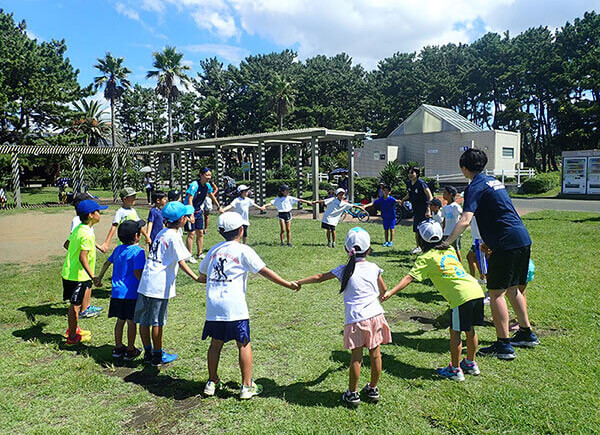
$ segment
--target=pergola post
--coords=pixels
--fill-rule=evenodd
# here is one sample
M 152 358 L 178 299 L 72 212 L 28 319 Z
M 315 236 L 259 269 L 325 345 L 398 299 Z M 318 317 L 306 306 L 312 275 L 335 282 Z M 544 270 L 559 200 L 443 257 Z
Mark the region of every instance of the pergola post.
M 19 161 L 17 152 L 12 152 L 11 156 L 12 178 L 13 196 L 14 201 L 17 208 L 22 208 L 22 202 L 20 184 L 20 172 Z
M 184 153 L 182 148 L 179 148 L 178 152 L 179 164 L 179 172 L 180 170 L 179 178 L 180 190 L 183 190 L 185 185 L 185 178 L 184 180 L 185 174 L 185 170 Z
M 76 157 L 76 163 L 77 167 L 78 179 L 76 185 L 75 192 L 80 193 L 78 192 L 83 192 L 86 190 L 85 187 L 84 175 L 83 158 L 83 153 L 79 153 Z
M 155 175 L 155 183 L 158 187 L 160 183 L 160 174 L 159 170 L 160 166 L 159 164 L 160 160 L 159 157 L 159 153 L 153 152 L 151 152 L 150 157 L 150 167 L 152 168 Z
M 347 195 L 350 202 L 354 202 L 355 198 L 354 179 L 354 161 L 355 163 L 354 154 L 355 146 L 354 139 L 347 139 L 346 142 L 347 142 L 348 164 L 348 190 Z
M 122 186 L 127 188 L 128 184 L 127 163 L 127 161 L 126 154 L 122 153 L 121 155 L 122 169 Z
M 304 178 L 303 169 L 303 154 L 304 142 L 298 144 L 296 148 L 297 152 L 297 197 L 302 199 L 303 191 L 303 176 Z M 298 203 L 297 208 L 300 210 L 302 207 L 301 203 Z
M 311 140 L 312 156 L 312 170 L 313 192 L 313 201 L 319 201 L 319 159 L 318 138 L 314 135 Z M 313 219 L 318 220 L 319 218 L 319 206 L 313 206 Z
M 119 200 L 119 179 L 118 175 L 119 167 L 119 161 L 117 153 L 112 154 L 112 168 L 111 166 L 112 174 L 112 181 L 113 201 L 116 202 Z
M 264 206 L 266 202 L 266 164 L 265 145 L 263 141 L 259 141 L 258 146 L 258 155 L 257 170 L 260 188 L 259 189 L 260 192 L 259 205 Z
M 219 187 L 219 181 L 222 181 L 224 174 L 224 168 L 222 154 L 222 150 L 221 145 L 215 145 L 215 174 L 214 179 L 216 180 L 215 183 Z M 218 190 L 218 197 L 219 203 L 223 203 L 224 193 L 224 185 L 220 186 L 223 187 Z
M 77 158 L 76 154 L 73 153 L 68 155 L 69 161 L 71 165 L 71 174 L 72 186 L 74 193 L 78 192 L 78 185 L 79 187 L 78 177 L 77 164 L 76 162 Z
M 194 157 L 193 152 L 191 150 L 184 152 L 185 156 L 185 186 L 189 185 L 191 181 L 192 170 Z

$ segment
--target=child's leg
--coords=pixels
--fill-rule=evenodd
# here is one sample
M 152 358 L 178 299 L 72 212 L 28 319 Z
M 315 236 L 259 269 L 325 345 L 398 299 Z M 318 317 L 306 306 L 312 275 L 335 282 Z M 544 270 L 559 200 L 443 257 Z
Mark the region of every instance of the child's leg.
M 68 323 L 69 337 L 74 338 L 77 332 L 78 320 L 80 306 L 71 304 L 68 311 Z
M 154 347 L 154 351 L 158 351 L 162 350 L 163 344 L 163 326 L 152 326 L 152 342 Z
M 363 347 L 359 347 L 351 350 L 351 359 L 349 373 L 349 391 L 356 392 L 358 388 L 358 384 L 363 355 Z
M 114 331 L 115 343 L 115 348 L 119 348 L 123 347 L 123 343 L 122 340 L 124 325 L 126 320 L 124 319 L 120 319 L 118 318 L 116 322 Z
M 331 242 L 331 234 L 330 230 L 326 230 L 326 235 L 328 244 L 332 243 Z
M 204 215 L 204 229 L 205 231 L 208 227 L 208 225 L 210 213 L 205 212 Z
M 195 232 L 195 230 L 194 230 L 187 232 L 186 242 L 186 246 L 189 252 L 193 254 L 193 243 Z
M 92 288 L 91 286 L 85 290 L 81 306 L 80 307 L 80 312 L 81 312 L 85 311 L 91 304 L 91 300 Z
M 474 328 L 473 327 L 471 331 L 466 332 L 467 346 L 467 359 L 471 361 L 474 361 L 478 346 L 478 338 Z
M 392 228 L 388 231 L 390 232 L 390 236 L 389 241 L 392 242 L 393 242 L 394 234 L 394 230 L 395 232 L 394 228 Z
M 376 387 L 380 378 L 382 369 L 382 361 L 381 357 L 380 346 L 369 350 L 370 361 L 371 367 L 371 374 L 370 383 L 369 383 L 372 388 Z M 361 356 L 362 358 L 362 351 Z
M 285 223 L 286 227 L 286 229 L 287 243 L 290 244 L 291 236 L 291 220 Z
M 242 377 L 242 381 L 243 385 L 250 386 L 252 382 L 252 351 L 250 341 L 245 344 L 240 342 L 236 342 L 239 350 L 239 361 Z
M 451 362 L 454 369 L 459 367 L 460 358 L 462 351 L 462 345 L 461 332 L 450 329 L 450 342 Z
M 388 242 L 389 240 L 389 230 L 384 228 L 385 238 L 385 242 Z
M 506 293 L 509 299 L 511 305 L 516 315 L 519 322 L 520 327 L 530 328 L 527 310 L 527 303 L 526 299 L 516 286 L 509 288 Z
M 469 271 L 470 275 L 475 277 L 476 270 L 479 270 L 479 268 L 476 257 L 475 253 L 470 250 L 467 255 L 467 260 L 469 268 Z
M 128 344 L 127 348 L 132 351 L 135 347 L 135 343 L 137 330 L 136 325 L 133 321 L 134 320 L 127 320 L 127 338 Z
M 151 347 L 150 326 L 144 325 L 139 325 L 140 338 L 145 349 L 147 349 Z
M 196 230 L 196 239 L 197 251 L 197 255 L 200 256 L 202 254 L 203 246 L 204 230 Z
M 209 374 L 209 380 L 215 382 L 219 379 L 217 374 L 221 351 L 224 344 L 223 340 L 217 340 L 212 338 L 207 354 L 207 362 Z
M 335 229 L 333 230 L 331 230 L 331 232 L 332 242 L 335 243 L 336 241 L 336 233 Z
M 280 227 L 280 240 L 283 245 L 284 241 L 284 235 L 286 227 L 286 226 L 285 222 L 281 219 L 279 219 Z

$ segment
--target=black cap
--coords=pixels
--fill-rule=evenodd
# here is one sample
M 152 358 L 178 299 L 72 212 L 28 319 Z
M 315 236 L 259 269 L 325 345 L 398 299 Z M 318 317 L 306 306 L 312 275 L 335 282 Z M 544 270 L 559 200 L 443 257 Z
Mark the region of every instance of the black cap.
M 282 184 L 279 189 L 280 192 L 287 191 L 285 190 L 290 190 L 290 187 L 288 185 L 284 184 Z
M 137 234 L 147 223 L 143 220 L 136 221 L 132 220 L 126 220 L 119 225 L 118 230 L 118 237 L 120 241 L 124 244 L 130 244 L 133 242 L 135 234 Z
M 441 200 L 438 198 L 433 198 L 430 203 L 430 205 L 432 205 L 440 207 L 442 206 Z
M 73 205 L 76 207 L 81 202 L 85 200 L 91 200 L 95 199 L 92 195 L 86 192 L 81 192 L 76 194 L 75 194 L 73 198 Z
M 457 190 L 454 186 L 448 185 L 446 185 L 445 188 L 445 190 L 453 196 L 455 196 L 457 194 Z

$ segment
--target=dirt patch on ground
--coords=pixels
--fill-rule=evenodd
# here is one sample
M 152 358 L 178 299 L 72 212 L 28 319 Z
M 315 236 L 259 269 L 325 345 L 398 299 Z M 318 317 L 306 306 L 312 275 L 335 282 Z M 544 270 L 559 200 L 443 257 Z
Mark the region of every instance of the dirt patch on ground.
M 437 316 L 430 312 L 415 310 L 400 310 L 393 312 L 388 312 L 387 317 L 392 323 L 403 322 L 411 322 L 418 323 L 422 329 L 426 330 L 439 329 L 447 326 L 446 322 L 444 322 L 443 316 Z

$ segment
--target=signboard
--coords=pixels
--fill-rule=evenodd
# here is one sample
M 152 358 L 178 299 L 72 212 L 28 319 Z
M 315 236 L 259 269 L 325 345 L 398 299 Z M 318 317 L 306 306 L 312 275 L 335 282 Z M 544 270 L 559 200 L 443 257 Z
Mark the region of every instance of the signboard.
M 587 181 L 587 194 L 600 194 L 600 157 L 587 157 L 588 163 L 587 170 L 588 174 Z
M 575 193 L 586 194 L 586 169 L 587 158 L 583 157 L 565 157 L 563 165 L 564 176 L 563 177 L 563 193 Z
M 439 150 L 437 149 L 428 149 L 427 152 L 429 154 L 438 154 L 439 152 Z
M 243 162 L 242 165 L 242 171 L 245 172 L 250 172 L 251 168 L 251 162 Z
M 374 160 L 380 160 L 380 156 L 379 151 L 375 151 L 373 155 Z

